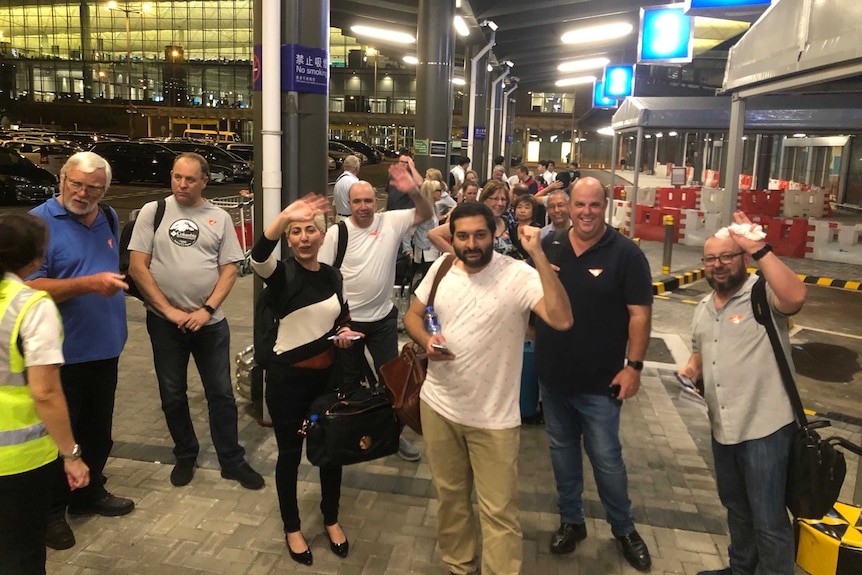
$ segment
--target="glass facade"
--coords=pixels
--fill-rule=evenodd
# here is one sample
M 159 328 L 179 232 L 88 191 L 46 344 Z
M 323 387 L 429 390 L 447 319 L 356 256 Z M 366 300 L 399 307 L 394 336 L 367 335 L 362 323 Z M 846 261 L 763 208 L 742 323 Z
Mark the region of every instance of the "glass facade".
M 114 100 L 171 104 L 185 106 L 244 107 L 251 103 L 252 0 L 226 0 L 127 2 L 58 2 L 50 0 L 12 0 L 0 3 L 0 100 L 24 99 L 37 102 Z

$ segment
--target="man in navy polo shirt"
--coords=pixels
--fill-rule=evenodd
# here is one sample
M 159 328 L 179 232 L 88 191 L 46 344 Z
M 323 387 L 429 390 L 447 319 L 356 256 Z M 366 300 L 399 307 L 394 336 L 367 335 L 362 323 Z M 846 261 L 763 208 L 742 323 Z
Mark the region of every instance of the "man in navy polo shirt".
M 130 513 L 134 508 L 133 500 L 112 495 L 105 488 L 104 468 L 112 447 L 112 422 L 118 374 L 118 359 L 127 338 L 126 312 L 124 290 L 128 287 L 119 271 L 119 221 L 113 209 L 98 207 L 111 182 L 111 168 L 105 159 L 95 153 L 81 152 L 72 156 L 60 170 L 60 193 L 30 212 L 46 221 L 50 231 L 49 243 L 40 269 L 27 279 L 31 287 L 48 292 L 57 304 L 62 317 L 64 331 L 63 352 L 66 362 L 61 368 L 61 381 L 68 405 L 73 432 L 81 447 L 82 458 L 90 468 L 91 481 L 88 487 L 70 492 L 65 481 L 58 481 L 52 503 L 45 543 L 55 549 L 67 549 L 75 544 L 74 535 L 65 519 L 66 506 L 70 515 L 91 515 L 118 516 Z
M 625 559 L 638 570 L 647 571 L 651 565 L 649 550 L 635 528 L 619 434 L 620 411 L 623 401 L 637 394 L 650 332 L 652 297 L 651 273 L 645 255 L 633 242 L 605 224 L 604 217 L 608 202 L 600 181 L 588 177 L 578 181 L 572 189 L 570 208 L 572 226 L 560 245 L 552 247 L 554 235 L 546 236 L 543 245 L 551 261 L 560 267 L 559 277 L 571 301 L 574 323 L 571 329 L 560 333 L 537 318 L 535 364 L 540 380 L 546 428 L 549 434 L 551 458 L 558 491 L 561 526 L 552 536 L 550 550 L 557 555 L 572 552 L 578 542 L 586 537 L 582 495 L 584 485 L 581 440 L 592 465 L 599 495 L 614 535 L 620 543 Z

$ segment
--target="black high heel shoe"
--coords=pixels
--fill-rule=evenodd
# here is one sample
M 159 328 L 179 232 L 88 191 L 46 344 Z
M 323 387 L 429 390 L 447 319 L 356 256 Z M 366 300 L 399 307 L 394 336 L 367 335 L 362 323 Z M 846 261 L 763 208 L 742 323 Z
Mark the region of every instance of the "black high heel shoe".
M 285 533 L 285 539 L 286 543 L 291 559 L 300 564 L 311 566 L 313 563 L 313 556 L 311 551 L 308 546 L 304 552 L 298 553 L 294 552 L 290 547 L 289 543 L 287 539 L 287 533 Z
M 342 558 L 347 558 L 349 551 L 349 540 L 345 537 L 345 542 L 337 544 L 333 542 L 330 535 L 328 530 L 326 530 L 327 537 L 329 538 L 330 544 L 330 550 L 335 554 Z

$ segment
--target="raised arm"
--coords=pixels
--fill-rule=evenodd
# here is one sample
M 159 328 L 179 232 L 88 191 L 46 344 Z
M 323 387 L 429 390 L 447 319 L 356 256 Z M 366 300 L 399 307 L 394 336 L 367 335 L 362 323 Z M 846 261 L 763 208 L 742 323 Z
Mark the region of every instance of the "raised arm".
M 112 296 L 119 291 L 128 289 L 128 285 L 124 280 L 124 276 L 118 273 L 108 271 L 90 275 L 64 279 L 42 277 L 31 280 L 26 284 L 34 289 L 41 290 L 48 292 L 56 303 L 62 302 L 78 296 L 94 293 L 106 297 Z
M 398 163 L 390 165 L 389 172 L 391 179 L 391 183 L 397 190 L 410 196 L 414 203 L 415 207 L 415 214 L 413 226 L 418 225 L 434 216 L 434 212 L 433 207 L 419 191 L 419 188 L 415 181 L 406 168 Z
M 541 247 L 540 238 L 540 229 L 530 226 L 519 226 L 519 236 L 522 246 L 532 259 L 535 267 L 539 274 L 544 296 L 537 304 L 533 310 L 546 323 L 552 328 L 562 331 L 571 328 L 573 324 L 573 316 L 569 297 Z
M 449 253 L 454 255 L 454 250 L 450 243 L 452 236 L 448 222 L 434 228 L 428 232 L 428 238 L 432 245 L 443 254 Z
M 776 310 L 786 315 L 791 315 L 799 312 L 807 299 L 807 289 L 805 285 L 793 271 L 771 251 L 761 257 L 757 262 L 767 283 L 773 291 L 773 303 Z M 730 235 L 739 246 L 750 256 L 764 248 L 767 244 L 764 240 L 755 241 L 730 230 Z M 742 211 L 734 213 L 734 218 L 737 224 L 754 225 Z

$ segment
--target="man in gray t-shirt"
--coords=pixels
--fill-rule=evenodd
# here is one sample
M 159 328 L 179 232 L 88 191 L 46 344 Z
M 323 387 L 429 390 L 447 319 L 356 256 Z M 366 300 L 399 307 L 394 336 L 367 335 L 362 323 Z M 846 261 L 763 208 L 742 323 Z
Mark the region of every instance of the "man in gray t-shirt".
M 163 411 L 175 446 L 176 464 L 171 474 L 171 483 L 176 486 L 187 485 L 193 478 L 199 446 L 192 424 L 187 394 L 188 355 L 193 356 L 201 378 L 208 404 L 211 435 L 224 478 L 236 480 L 247 489 L 261 489 L 265 480 L 244 461 L 245 450 L 238 444 L 237 410 L 231 384 L 230 336 L 228 323 L 220 307 L 236 282 L 236 263 L 244 259 L 229 214 L 201 197 L 208 180 L 209 168 L 205 159 L 194 152 L 177 155 L 171 175 L 172 197 L 167 198 L 163 219 L 154 231 L 156 201 L 142 207 L 130 243 L 130 273 L 146 300 L 148 332 L 151 340 Z

